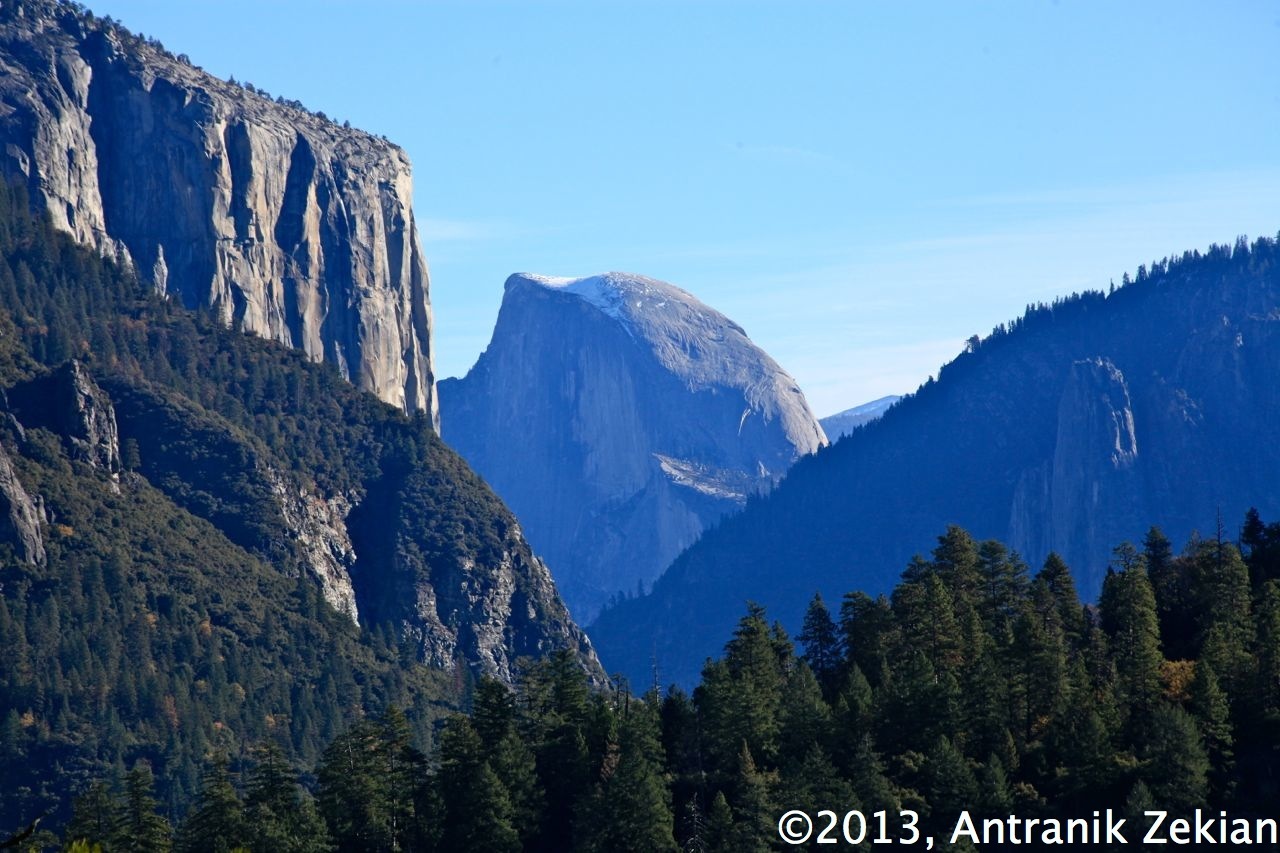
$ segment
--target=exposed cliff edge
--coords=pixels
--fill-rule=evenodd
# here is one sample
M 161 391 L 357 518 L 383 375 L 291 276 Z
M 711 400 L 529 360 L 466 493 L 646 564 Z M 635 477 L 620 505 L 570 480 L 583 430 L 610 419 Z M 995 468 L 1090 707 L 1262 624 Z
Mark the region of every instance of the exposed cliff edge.
M 50 430 L 62 438 L 73 457 L 113 474 L 121 472 L 121 459 L 116 415 L 111 400 L 92 378 L 80 362 L 72 360 L 49 374 L 10 389 L 7 393 L 10 408 L 22 427 L 42 427 Z
M 53 222 L 81 243 L 132 264 L 159 289 L 179 296 L 188 307 L 205 306 L 227 323 L 305 351 L 311 359 L 333 362 L 354 384 L 405 410 L 435 413 L 428 272 L 413 216 L 411 167 L 404 152 L 392 144 L 216 78 L 121 29 L 60 3 L 27 0 L 0 8 L 0 174 L 25 184 L 33 201 L 48 210 Z
M 41 564 L 45 562 L 46 556 L 41 529 L 42 513 L 37 499 L 32 498 L 18 478 L 8 452 L 0 444 L 0 541 L 11 546 L 17 558 L 24 563 Z
M 641 276 L 611 273 L 582 279 L 558 279 L 522 273 L 509 277 L 491 344 L 465 378 L 441 381 L 443 435 L 512 507 L 538 553 L 545 556 L 576 619 L 589 618 L 613 595 L 648 583 L 709 524 L 775 483 L 797 459 L 827 443 L 794 379 L 750 340 L 739 326 L 677 287 Z

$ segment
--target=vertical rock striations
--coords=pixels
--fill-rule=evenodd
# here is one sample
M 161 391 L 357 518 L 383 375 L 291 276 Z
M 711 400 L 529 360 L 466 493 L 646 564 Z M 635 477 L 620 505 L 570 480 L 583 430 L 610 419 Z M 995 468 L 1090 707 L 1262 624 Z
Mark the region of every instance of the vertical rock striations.
M 576 619 L 590 618 L 614 593 L 635 591 L 638 583 L 647 584 L 710 523 L 744 503 L 748 495 L 768 490 L 798 458 L 825 444 L 825 437 L 795 382 L 734 323 L 675 286 L 639 276 L 611 273 L 577 280 L 521 274 L 510 276 L 491 344 L 465 379 L 441 382 L 443 434 L 512 507 L 537 551 L 545 556 Z
M 41 530 L 42 514 L 36 500 L 26 491 L 19 480 L 7 451 L 0 444 L 0 543 L 11 545 L 18 560 L 30 564 L 42 564 L 45 560 L 45 552 Z
M 29 0 L 0 8 L 0 172 L 21 183 L 58 226 L 83 243 L 134 265 L 157 289 L 179 296 L 187 306 L 206 306 L 229 324 L 304 350 L 312 359 L 331 361 L 350 381 L 401 408 L 435 415 L 428 272 L 413 216 L 411 167 L 404 151 L 386 141 L 216 78 L 129 33 L 58 3 Z

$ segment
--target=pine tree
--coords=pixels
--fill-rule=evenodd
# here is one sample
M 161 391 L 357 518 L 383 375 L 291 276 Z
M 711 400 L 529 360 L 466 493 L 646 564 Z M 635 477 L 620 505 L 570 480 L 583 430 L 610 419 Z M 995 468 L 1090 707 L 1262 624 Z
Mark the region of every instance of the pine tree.
M 718 790 L 712 801 L 708 816 L 705 834 L 706 840 L 705 853 L 738 853 L 736 842 L 736 829 L 734 815 L 723 792 Z M 692 849 L 687 853 L 695 853 Z
M 1064 636 L 1070 647 L 1077 647 L 1082 643 L 1086 630 L 1083 609 L 1069 568 L 1058 554 L 1050 552 L 1035 580 L 1044 584 L 1056 604 Z
M 775 635 L 771 633 L 762 608 L 752 603 L 726 647 L 725 659 L 709 664 L 703 674 L 703 683 L 694 693 L 702 721 L 708 751 L 719 766 L 729 767 L 745 740 L 752 754 L 771 766 L 777 759 L 780 708 L 785 677 L 779 659 Z
M 113 822 L 110 844 L 111 850 L 126 853 L 164 853 L 171 849 L 171 829 L 167 820 L 157 813 L 157 803 L 153 795 L 153 778 L 150 766 L 143 762 L 137 762 L 125 777 L 123 799 Z
M 1156 601 L 1161 636 L 1167 657 L 1173 660 L 1192 659 L 1195 655 L 1194 603 L 1191 599 L 1190 572 L 1186 561 L 1173 556 L 1171 544 L 1159 528 L 1152 526 L 1144 539 L 1144 554 Z
M 1250 652 L 1254 641 L 1254 629 L 1251 613 L 1252 592 L 1247 568 L 1234 546 L 1219 539 L 1203 542 L 1195 553 L 1193 568 L 1193 596 L 1198 614 L 1197 625 L 1202 657 L 1210 661 L 1215 671 L 1230 692 L 1240 692 L 1248 681 L 1253 664 Z
M 1273 714 L 1280 710 L 1280 580 L 1267 580 L 1262 589 L 1257 617 L 1257 631 L 1255 645 L 1255 655 L 1257 660 L 1256 693 L 1258 706 Z
M 992 753 L 981 769 L 978 780 L 979 797 L 984 811 L 988 814 L 996 815 L 1008 813 L 1013 807 L 1014 800 L 1012 791 L 1004 765 L 998 755 Z
M 1127 543 L 1116 549 L 1117 557 L 1124 567 L 1111 582 L 1110 594 L 1103 605 L 1103 623 L 1112 626 L 1111 648 L 1116 667 L 1119 698 L 1126 708 L 1137 717 L 1137 724 L 1141 726 L 1154 710 L 1161 696 L 1160 667 L 1163 660 L 1159 644 L 1159 630 L 1154 597 L 1145 569 L 1145 560 Z
M 257 747 L 254 751 L 255 764 L 249 778 L 245 799 L 246 822 L 250 837 L 250 847 L 255 850 L 276 850 L 291 853 L 318 853 L 329 850 L 328 832 L 312 800 L 300 792 L 295 774 L 278 745 L 271 743 Z
M 732 785 L 732 799 L 730 803 L 736 821 L 733 834 L 734 840 L 734 849 L 742 853 L 763 853 L 770 850 L 777 816 L 773 801 L 773 789 L 776 783 L 775 776 L 758 770 L 747 744 L 742 742 L 737 762 L 737 773 Z
M 620 745 L 617 764 L 601 782 L 589 810 L 589 819 L 584 821 L 586 836 L 584 849 L 593 853 L 625 853 L 630 850 L 636 853 L 674 853 L 677 849 L 674 837 L 670 794 L 663 775 L 657 722 L 652 711 L 646 706 L 636 705 L 624 718 L 620 727 Z
M 861 591 L 845 594 L 842 601 L 840 619 L 840 630 L 843 648 L 847 659 L 847 665 L 859 667 L 871 686 L 877 686 L 881 684 L 888 665 L 889 653 L 888 646 L 894 630 L 895 620 L 889 601 L 883 596 L 873 599 Z
M 979 569 L 979 549 L 977 543 L 967 531 L 955 525 L 949 525 L 946 532 L 938 538 L 938 544 L 933 553 L 933 564 L 935 572 L 945 585 L 956 605 L 976 606 L 981 594 L 983 582 Z
M 905 582 L 895 589 L 892 600 L 893 612 L 901 633 L 901 642 L 906 649 L 923 651 L 935 673 L 954 671 L 962 661 L 960 627 L 956 617 L 952 595 L 937 573 L 929 573 L 917 581 Z
M 182 825 L 177 846 L 182 853 L 228 853 L 237 848 L 247 846 L 247 836 L 242 805 L 231 780 L 226 756 L 216 755 L 203 775 L 201 788 L 192 810 Z
M 902 806 L 901 799 L 886 776 L 883 762 L 875 750 L 871 735 L 867 734 L 859 738 L 849 770 L 849 777 L 854 791 L 859 800 L 869 812 L 883 810 L 895 814 Z
M 446 815 L 442 843 L 446 850 L 468 850 L 517 851 L 521 849 L 519 834 L 513 824 L 510 799 L 501 781 L 485 759 L 483 745 L 471 724 L 465 717 L 450 718 L 441 736 L 439 786 Z
M 116 805 L 109 786 L 103 781 L 99 780 L 93 782 L 85 792 L 74 800 L 72 817 L 64 835 L 67 841 L 83 840 L 93 844 L 106 843 L 112 836 L 116 810 Z
M 818 681 L 808 667 L 801 664 L 789 673 L 779 713 L 779 761 L 785 764 L 802 759 L 811 746 L 828 744 L 831 734 L 832 722 L 830 708 L 824 700 Z
M 1204 748 L 1203 740 L 1193 718 L 1179 707 L 1161 704 L 1155 711 L 1150 720 L 1150 731 L 1146 733 L 1147 748 L 1143 753 L 1147 763 L 1142 776 L 1160 807 L 1188 815 L 1196 808 L 1205 806 L 1208 790 L 1209 759 Z
M 925 759 L 923 777 L 924 792 L 932 810 L 930 823 L 937 828 L 952 822 L 961 810 L 972 808 L 978 800 L 978 784 L 972 770 L 964 756 L 947 737 L 943 736 L 937 740 Z
M 1005 635 L 1017 614 L 1020 602 L 1025 597 L 1027 585 L 1027 566 L 1016 553 L 1010 553 L 1003 544 L 995 540 L 986 540 L 979 545 L 977 571 L 981 581 L 980 610 L 988 635 L 998 638 Z
M 811 744 L 801 757 L 790 762 L 791 766 L 781 774 L 778 799 L 790 808 L 800 809 L 814 816 L 823 809 L 841 809 L 841 815 L 847 810 L 862 808 L 850 783 L 839 774 L 824 750 L 816 744 Z
M 1216 801 L 1225 805 L 1229 802 L 1234 788 L 1234 738 L 1227 695 L 1220 687 L 1215 673 L 1209 661 L 1204 660 L 1197 662 L 1191 688 L 1190 708 L 1197 720 L 1211 766 L 1210 777 L 1211 789 Z
M 804 618 L 803 628 L 798 638 L 804 649 L 803 659 L 813 672 L 827 696 L 833 691 L 842 658 L 839 637 L 835 624 L 820 594 L 815 593 Z

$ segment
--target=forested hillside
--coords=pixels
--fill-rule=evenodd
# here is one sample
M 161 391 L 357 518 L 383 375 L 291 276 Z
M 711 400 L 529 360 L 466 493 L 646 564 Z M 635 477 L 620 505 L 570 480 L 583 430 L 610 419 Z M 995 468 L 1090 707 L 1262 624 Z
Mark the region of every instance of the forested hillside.
M 1071 565 L 1083 599 L 1096 601 L 1114 543 L 1138 538 L 1155 522 L 1177 542 L 1213 525 L 1216 516 L 1238 520 L 1251 505 L 1267 516 L 1280 515 L 1280 418 L 1280 268 L 1277 241 L 1265 238 L 1157 261 L 1108 292 L 1092 291 L 1029 308 L 1023 317 L 970 344 L 933 379 L 877 419 L 794 466 L 780 486 L 706 533 L 670 566 L 649 595 L 621 603 L 592 624 L 591 635 L 607 665 L 639 679 L 657 665 L 664 678 L 689 683 L 749 598 L 766 605 L 786 626 L 797 627 L 814 588 L 833 596 L 848 588 L 885 593 L 910 556 L 929 547 L 928 532 L 958 523 L 982 538 L 999 538 L 1035 565 L 1056 551 Z
M 562 650 L 594 685 L 604 680 L 589 645 L 563 609 L 546 568 L 531 554 L 508 510 L 434 433 L 426 416 L 411 417 L 348 385 L 332 367 L 309 363 L 303 354 L 232 330 L 149 293 L 129 270 L 79 247 L 29 210 L 23 191 L 0 186 L 0 666 L 0 826 L 16 826 L 51 810 L 55 822 L 69 815 L 71 796 L 93 779 L 146 763 L 154 773 L 162 807 L 177 815 L 197 791 L 202 764 L 214 752 L 238 758 L 271 744 L 296 766 L 312 767 L 326 744 L 356 721 L 392 706 L 403 708 L 414 742 L 426 746 L 434 719 L 465 703 L 477 676 L 514 679 L 517 659 Z
M 940 536 L 930 557 L 913 560 L 888 598 L 850 592 L 831 608 L 818 597 L 811 602 L 797 646 L 761 608 L 752 605 L 694 691 L 590 693 L 580 668 L 564 655 L 524 670 L 514 691 L 491 680 L 478 686 L 472 715 L 449 718 L 433 753 L 413 749 L 403 718 L 395 712 L 359 724 L 330 742 L 319 764 L 314 807 L 269 755 L 230 765 L 216 753 L 208 764 L 197 804 L 172 831 L 145 801 L 145 767 L 126 778 L 115 795 L 103 786 L 81 800 L 66 838 L 107 842 L 106 850 L 127 849 L 139 826 L 160 850 L 174 831 L 180 850 L 315 850 L 331 842 L 338 850 L 675 852 L 737 853 L 789 848 L 777 839 L 778 817 L 787 810 L 862 810 L 871 827 L 857 849 L 877 849 L 878 811 L 887 812 L 887 839 L 933 836 L 936 849 L 974 849 L 946 843 L 962 808 L 984 817 L 1078 818 L 1109 808 L 1129 821 L 1125 837 L 1137 844 L 1153 807 L 1188 816 L 1194 808 L 1227 809 L 1231 818 L 1274 817 L 1280 732 L 1280 525 L 1248 516 L 1243 550 L 1218 538 L 1190 541 L 1179 555 L 1154 527 L 1141 545 L 1117 547 L 1098 607 L 1081 605 L 1067 564 L 1052 555 L 1035 575 L 999 541 L 977 541 L 955 526 Z M 287 826 L 261 815 L 273 801 L 304 817 Z

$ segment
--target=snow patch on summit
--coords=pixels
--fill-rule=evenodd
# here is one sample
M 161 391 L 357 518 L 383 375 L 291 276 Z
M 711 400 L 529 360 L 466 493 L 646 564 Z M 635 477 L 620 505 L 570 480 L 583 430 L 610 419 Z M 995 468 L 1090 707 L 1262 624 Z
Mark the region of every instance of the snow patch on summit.
M 622 289 L 616 286 L 615 279 L 619 277 L 614 273 L 577 278 L 549 276 L 530 273 L 519 273 L 518 277 L 547 288 L 576 295 L 614 319 L 623 320 L 623 310 L 624 296 Z
M 637 274 L 617 272 L 609 272 L 585 277 L 563 277 L 529 273 L 516 273 L 508 282 L 508 287 L 513 281 L 524 281 L 552 290 L 574 295 L 620 323 L 634 337 L 639 330 L 633 325 L 637 320 L 657 312 L 667 312 L 681 308 L 705 314 L 715 314 L 716 319 L 732 325 L 727 319 L 708 308 L 691 295 L 668 283 Z

